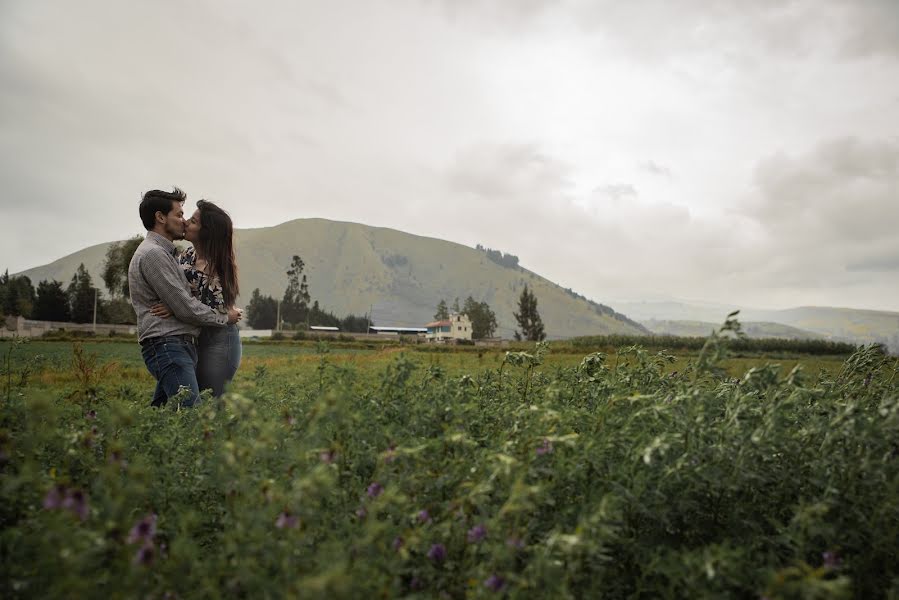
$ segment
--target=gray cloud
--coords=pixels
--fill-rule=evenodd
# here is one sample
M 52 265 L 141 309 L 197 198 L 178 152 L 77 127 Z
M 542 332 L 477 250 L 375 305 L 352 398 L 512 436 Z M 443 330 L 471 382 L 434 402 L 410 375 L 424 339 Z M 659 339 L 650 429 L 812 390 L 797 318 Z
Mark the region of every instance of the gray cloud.
M 653 175 L 669 179 L 673 179 L 673 174 L 670 169 L 651 160 L 639 163 L 638 167 L 642 170 Z
M 843 0 L 843 6 L 847 19 L 852 24 L 843 40 L 842 47 L 844 55 L 855 58 L 876 55 L 882 55 L 894 57 L 899 56 L 899 5 L 893 0 L 869 0 L 863 1 Z
M 448 181 L 451 189 L 462 194 L 472 194 L 480 198 L 500 200 L 511 197 L 544 197 L 556 195 L 567 186 L 570 167 L 561 161 L 548 156 L 534 143 L 514 144 L 483 144 L 464 149 L 458 156 L 449 173 Z
M 887 290 L 899 294 L 899 281 L 872 280 L 865 273 L 891 271 L 899 253 L 899 236 L 895 236 L 895 225 L 899 220 L 899 203 L 895 197 L 899 185 L 899 141 L 891 139 L 865 140 L 854 138 L 841 138 L 822 142 L 807 152 L 798 156 L 778 155 L 762 161 L 754 174 L 759 195 L 747 205 L 745 214 L 754 219 L 763 233 L 759 248 L 763 264 L 756 275 L 761 280 L 800 287 L 841 286 L 858 289 L 876 287 L 882 294 Z
M 892 256 L 873 258 L 864 261 L 853 263 L 846 266 L 848 271 L 886 272 L 899 271 L 899 255 Z
M 599 186 L 593 191 L 596 193 L 607 196 L 614 200 L 619 200 L 630 197 L 635 197 L 638 195 L 637 190 L 633 184 L 607 184 Z

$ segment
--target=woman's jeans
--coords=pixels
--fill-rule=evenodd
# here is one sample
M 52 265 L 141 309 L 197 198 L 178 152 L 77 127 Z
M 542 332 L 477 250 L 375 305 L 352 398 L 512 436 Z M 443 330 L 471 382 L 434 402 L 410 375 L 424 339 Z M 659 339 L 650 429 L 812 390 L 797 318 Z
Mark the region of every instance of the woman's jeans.
M 231 381 L 241 362 L 242 350 L 238 327 L 234 325 L 228 325 L 224 327 L 203 327 L 199 336 L 198 347 L 197 380 L 200 390 L 211 389 L 215 397 L 221 396 L 226 383 Z

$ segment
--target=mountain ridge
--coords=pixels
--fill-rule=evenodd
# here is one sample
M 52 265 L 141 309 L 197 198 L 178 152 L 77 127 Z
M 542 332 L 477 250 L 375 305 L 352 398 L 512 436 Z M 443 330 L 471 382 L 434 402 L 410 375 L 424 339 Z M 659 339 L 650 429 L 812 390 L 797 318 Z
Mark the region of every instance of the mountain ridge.
M 286 271 L 294 254 L 304 259 L 311 295 L 322 307 L 339 315 L 371 313 L 374 324 L 419 326 L 431 320 L 439 299 L 444 299 L 451 305 L 457 296 L 462 303 L 469 294 L 478 301 L 486 301 L 497 314 L 498 336 L 511 337 L 516 325 L 512 315 L 522 288 L 526 283 L 537 293 L 539 310 L 549 338 L 571 337 L 585 332 L 642 335 L 649 333 L 643 326 L 607 306 L 588 299 L 521 266 L 511 267 L 502 266 L 489 259 L 486 252 L 454 242 L 382 227 L 317 218 L 300 218 L 272 226 L 235 230 L 235 245 L 241 281 L 241 304 L 247 302 L 253 289 L 258 288 L 264 294 L 280 297 L 286 284 Z M 108 243 L 91 246 L 47 264 L 23 271 L 35 284 L 42 279 L 56 279 L 66 284 L 82 261 L 98 286 L 102 286 L 100 274 Z

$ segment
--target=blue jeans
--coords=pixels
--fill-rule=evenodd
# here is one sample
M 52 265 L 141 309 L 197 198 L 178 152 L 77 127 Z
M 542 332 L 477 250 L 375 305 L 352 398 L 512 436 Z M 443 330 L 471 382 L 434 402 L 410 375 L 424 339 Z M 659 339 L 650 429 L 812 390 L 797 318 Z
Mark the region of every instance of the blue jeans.
M 231 381 L 241 362 L 242 350 L 238 327 L 234 324 L 223 327 L 206 327 L 202 328 L 198 344 L 197 380 L 201 390 L 211 389 L 214 396 L 218 397 L 222 395 L 226 383 Z
M 151 406 L 162 406 L 182 389 L 190 390 L 187 396 L 182 402 L 180 406 L 193 407 L 199 401 L 199 389 L 196 376 L 197 350 L 195 345 L 181 337 L 173 336 L 162 336 L 147 340 L 141 347 L 141 352 L 148 371 L 156 378 L 157 384 Z

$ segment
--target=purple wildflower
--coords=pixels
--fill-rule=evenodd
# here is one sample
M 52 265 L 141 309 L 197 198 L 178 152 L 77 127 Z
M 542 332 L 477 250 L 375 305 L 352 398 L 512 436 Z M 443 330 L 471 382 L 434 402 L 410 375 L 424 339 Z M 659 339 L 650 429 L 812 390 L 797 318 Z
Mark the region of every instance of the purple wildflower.
M 135 524 L 130 531 L 126 543 L 131 544 L 139 542 L 151 542 L 156 534 L 156 525 L 157 515 L 152 513 L 147 515 Z
M 418 522 L 422 524 L 429 524 L 432 520 L 427 509 L 423 509 L 417 513 L 417 518 Z
M 487 534 L 487 530 L 486 526 L 482 524 L 478 524 L 467 531 L 467 539 L 469 543 L 476 543 L 481 541 L 485 538 Z
M 524 548 L 524 543 L 522 539 L 515 536 L 510 536 L 506 541 L 506 545 L 511 548 L 520 549 Z
M 61 507 L 68 510 L 78 517 L 83 521 L 86 520 L 89 514 L 89 508 L 87 496 L 83 491 L 70 489 L 66 493 L 66 495 L 62 502 Z
M 97 418 L 97 414 L 95 410 L 92 409 L 85 414 L 85 418 L 89 420 L 94 420 Z
M 445 547 L 442 543 L 438 543 L 431 546 L 426 556 L 432 561 L 436 563 L 442 562 L 446 559 L 447 555 L 447 551 Z
M 112 450 L 109 455 L 108 460 L 109 464 L 113 465 L 117 465 L 123 468 L 127 468 L 128 462 L 124 458 L 121 450 Z
M 828 568 L 833 569 L 839 568 L 843 564 L 841 559 L 836 552 L 831 551 L 827 551 L 822 553 L 822 557 L 824 566 Z
M 141 547 L 136 553 L 133 559 L 133 564 L 143 566 L 150 566 L 153 562 L 155 558 L 155 549 L 152 543 L 148 541 L 144 544 Z
M 52 487 L 45 496 L 43 503 L 43 508 L 49 510 L 59 509 L 62 508 L 63 501 L 66 490 L 64 486 L 57 484 Z
M 296 515 L 293 515 L 286 511 L 282 511 L 278 516 L 275 523 L 276 528 L 283 529 L 294 529 L 298 527 L 299 519 Z
M 375 498 L 379 496 L 383 492 L 384 488 L 381 484 L 377 482 L 373 482 L 367 489 L 367 494 L 369 498 Z
M 404 539 L 400 536 L 396 536 L 398 537 L 395 537 L 392 543 L 392 548 L 394 551 L 398 551 L 403 547 L 405 543 Z
M 504 589 L 506 583 L 504 579 L 500 576 L 494 573 L 492 574 L 485 580 L 484 585 L 489 589 L 494 592 L 498 592 Z
M 355 514 L 360 520 L 365 518 L 367 515 L 367 511 L 365 507 L 364 506 L 360 506 L 355 512 Z
M 319 457 L 322 462 L 329 465 L 335 461 L 336 457 L 336 453 L 333 449 L 329 449 L 319 453 Z
M 536 449 L 536 454 L 539 456 L 552 453 L 553 451 L 553 447 L 552 443 L 548 438 L 544 438 L 541 444 Z

